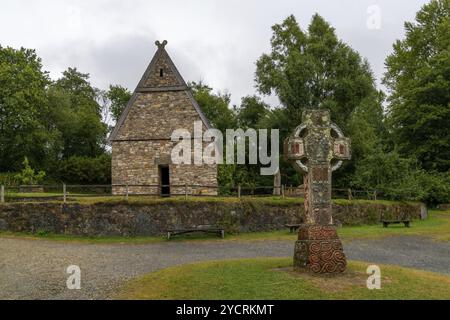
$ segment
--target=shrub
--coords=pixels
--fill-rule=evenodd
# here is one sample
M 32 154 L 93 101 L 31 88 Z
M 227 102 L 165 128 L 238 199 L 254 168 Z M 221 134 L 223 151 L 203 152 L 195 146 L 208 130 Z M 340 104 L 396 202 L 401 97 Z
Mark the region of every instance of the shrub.
M 444 173 L 439 173 L 435 172 L 431 173 L 422 172 L 422 174 L 420 177 L 421 184 L 420 185 L 424 193 L 424 195 L 420 200 L 430 204 L 434 205 L 442 203 L 450 203 L 450 172 Z
M 62 161 L 57 169 L 58 173 L 58 179 L 66 183 L 77 184 L 110 184 L 111 180 L 111 156 L 106 154 L 95 158 L 83 157 L 74 156 Z
M 46 174 L 44 171 L 40 171 L 36 173 L 34 169 L 32 169 L 30 165 L 27 157 L 25 157 L 23 163 L 24 168 L 23 169 L 20 173 L 16 174 L 15 178 L 16 178 L 18 183 L 20 184 L 29 185 L 33 185 L 41 183 L 44 178 Z
M 0 185 L 11 186 L 15 186 L 20 184 L 18 179 L 17 176 L 19 174 L 12 172 L 14 173 L 7 172 L 3 172 L 5 173 L 0 173 Z
M 427 172 L 419 167 L 416 160 L 407 158 L 400 157 L 396 151 L 388 153 L 378 152 L 365 158 L 356 166 L 356 170 L 351 182 L 352 187 L 365 190 L 372 189 L 378 189 L 384 197 L 391 200 L 401 200 L 422 201 L 432 205 L 450 202 L 450 173 L 443 173 Z

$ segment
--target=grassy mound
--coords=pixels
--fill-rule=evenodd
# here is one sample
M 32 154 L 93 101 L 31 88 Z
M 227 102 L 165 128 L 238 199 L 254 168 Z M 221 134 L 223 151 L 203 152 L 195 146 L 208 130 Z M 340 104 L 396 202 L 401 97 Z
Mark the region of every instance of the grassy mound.
M 206 262 L 173 267 L 149 274 L 128 283 L 121 291 L 116 298 L 125 299 L 212 299 L 216 300 L 227 299 L 450 299 L 450 276 L 387 265 L 380 265 L 381 271 L 381 290 L 370 290 L 365 286 L 368 275 L 365 270 L 369 264 L 360 262 L 350 262 L 347 271 L 342 275 L 320 276 L 292 272 L 291 259 L 285 258 L 265 258 Z

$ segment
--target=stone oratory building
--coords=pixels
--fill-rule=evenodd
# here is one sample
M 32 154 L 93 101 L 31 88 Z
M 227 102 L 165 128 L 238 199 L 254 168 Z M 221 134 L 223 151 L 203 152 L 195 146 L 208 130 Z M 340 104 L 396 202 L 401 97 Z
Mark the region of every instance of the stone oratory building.
M 217 195 L 217 165 L 212 164 L 174 164 L 171 160 L 171 150 L 178 142 L 171 141 L 172 132 L 177 129 L 188 129 L 193 140 L 194 134 L 194 122 L 201 121 L 203 131 L 210 128 L 210 124 L 195 100 L 190 90 L 169 56 L 165 48 L 167 41 L 160 42 L 156 40 L 157 51 L 141 79 L 109 138 L 112 148 L 112 194 L 125 194 L 127 189 L 129 194 L 172 195 L 196 194 Z

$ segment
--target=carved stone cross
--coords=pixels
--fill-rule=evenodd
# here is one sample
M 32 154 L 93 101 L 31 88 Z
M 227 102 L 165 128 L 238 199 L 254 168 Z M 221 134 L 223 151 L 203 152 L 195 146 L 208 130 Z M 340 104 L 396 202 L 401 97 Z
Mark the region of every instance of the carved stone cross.
M 332 219 L 331 188 L 331 173 L 342 165 L 342 160 L 350 159 L 350 140 L 344 137 L 340 129 L 330 121 L 330 114 L 328 110 L 308 110 L 303 113 L 303 123 L 295 129 L 293 135 L 287 138 L 284 145 L 285 157 L 299 171 L 304 174 L 305 202 L 305 223 L 299 229 L 299 236 L 296 246 L 294 258 L 294 268 L 305 268 L 317 273 L 333 273 L 345 271 L 346 261 L 345 256 Z

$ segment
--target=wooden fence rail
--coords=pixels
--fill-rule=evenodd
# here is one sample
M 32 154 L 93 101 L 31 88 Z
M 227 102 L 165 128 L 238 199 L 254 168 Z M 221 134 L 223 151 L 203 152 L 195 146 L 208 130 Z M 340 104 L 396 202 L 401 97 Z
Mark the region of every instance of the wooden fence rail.
M 155 184 L 146 184 L 134 185 L 130 184 L 122 185 L 118 184 L 110 185 L 72 185 L 63 183 L 62 185 L 39 185 L 39 190 L 43 190 L 34 196 L 32 192 L 24 192 L 21 190 L 35 190 L 35 186 L 0 186 L 0 202 L 5 202 L 5 199 L 12 198 L 26 198 L 31 197 L 39 199 L 54 198 L 59 196 L 64 202 L 68 201 L 69 197 L 82 197 L 111 196 L 113 188 L 123 188 L 121 192 L 118 196 L 123 196 L 128 200 L 130 196 L 155 196 L 160 195 L 158 190 L 163 187 L 167 187 L 171 188 L 170 196 L 183 196 L 187 199 L 190 196 L 213 196 L 234 197 L 241 198 L 247 196 L 272 196 L 276 193 L 283 198 L 288 197 L 304 197 L 304 191 L 302 186 L 287 186 L 284 184 L 280 186 L 242 186 L 192 185 L 184 184 L 180 185 L 174 184 L 165 185 Z M 351 200 L 358 198 L 376 200 L 384 193 L 379 190 L 357 190 L 349 188 L 336 188 L 331 190 L 334 197 L 344 198 Z M 197 190 L 206 189 L 217 190 L 215 195 L 198 193 Z M 147 190 L 147 193 L 143 192 L 137 192 L 135 188 L 142 188 L 139 190 Z M 278 191 L 274 192 L 276 188 Z

